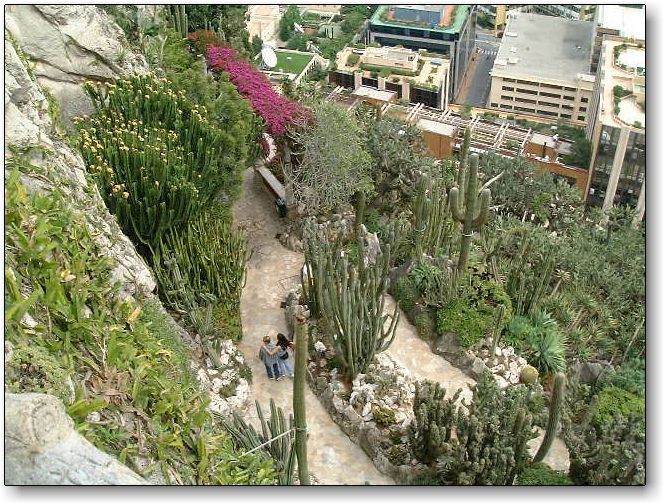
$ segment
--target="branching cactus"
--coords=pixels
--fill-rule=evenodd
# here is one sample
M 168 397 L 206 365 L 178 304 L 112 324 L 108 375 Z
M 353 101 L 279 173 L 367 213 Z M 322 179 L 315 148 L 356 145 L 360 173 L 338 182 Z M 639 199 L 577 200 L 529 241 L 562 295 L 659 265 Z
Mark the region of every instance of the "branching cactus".
M 322 233 L 311 236 L 305 240 L 305 268 L 306 276 L 303 280 L 303 293 L 307 304 L 315 315 L 322 320 L 324 327 L 332 333 L 337 354 L 342 363 L 346 377 L 352 380 L 360 373 L 365 372 L 377 353 L 384 351 L 389 347 L 394 339 L 399 316 L 397 306 L 392 314 L 384 315 L 384 296 L 387 290 L 387 283 L 390 266 L 390 245 L 386 244 L 374 263 L 358 270 L 349 265 L 347 258 L 342 256 L 339 243 L 331 243 Z
M 552 394 L 549 409 L 549 416 L 545 435 L 541 445 L 533 460 L 534 463 L 541 462 L 544 458 L 552 445 L 560 419 L 562 406 L 564 399 L 566 379 L 565 374 L 560 372 L 555 375 Z
M 490 202 L 491 197 L 489 189 L 484 189 L 478 194 L 478 165 L 479 159 L 476 153 L 470 156 L 469 166 L 470 170 L 467 177 L 465 188 L 461 186 L 461 190 L 465 190 L 465 195 L 461 201 L 460 196 L 461 192 L 459 187 L 455 187 L 450 190 L 450 206 L 453 218 L 458 222 L 463 224 L 463 232 L 461 244 L 461 250 L 457 266 L 457 270 L 461 272 L 465 270 L 470 248 L 472 236 L 474 230 L 479 230 L 487 221 Z

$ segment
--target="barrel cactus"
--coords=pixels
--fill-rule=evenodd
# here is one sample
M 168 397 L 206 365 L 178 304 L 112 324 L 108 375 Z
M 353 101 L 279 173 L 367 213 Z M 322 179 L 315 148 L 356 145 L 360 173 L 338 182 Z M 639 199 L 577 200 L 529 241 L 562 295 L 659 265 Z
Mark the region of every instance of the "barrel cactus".
M 520 375 L 520 379 L 521 383 L 526 384 L 533 384 L 537 382 L 539 377 L 539 372 L 533 366 L 527 365 L 522 370 Z

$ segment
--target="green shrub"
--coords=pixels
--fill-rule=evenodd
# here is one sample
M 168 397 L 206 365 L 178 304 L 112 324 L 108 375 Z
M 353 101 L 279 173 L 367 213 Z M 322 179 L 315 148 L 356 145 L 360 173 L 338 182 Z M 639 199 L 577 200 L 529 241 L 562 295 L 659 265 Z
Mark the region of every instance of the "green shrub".
M 521 486 L 537 486 L 560 485 L 573 485 L 572 480 L 563 472 L 554 470 L 550 468 L 545 464 L 540 462 L 532 465 L 524 469 L 522 473 L 517 476 L 517 484 Z
M 628 391 L 640 397 L 645 397 L 645 362 L 641 359 L 636 359 L 627 362 L 618 368 L 615 373 L 607 376 L 607 382 L 611 385 Z
M 378 211 L 374 208 L 369 208 L 365 210 L 363 222 L 367 231 L 371 233 L 375 233 L 380 235 L 384 231 L 380 223 L 380 215 Z
M 351 53 L 347 58 L 347 65 L 350 66 L 354 66 L 359 62 L 360 58 L 361 57 L 357 54 Z
M 645 413 L 645 399 L 615 386 L 611 386 L 604 389 L 599 393 L 595 411 L 592 418 L 592 423 L 597 427 L 603 426 L 609 424 L 615 416 L 619 414 L 626 418 L 632 415 L 638 415 L 643 416 Z
M 414 320 L 414 324 L 419 334 L 420 338 L 426 341 L 431 341 L 434 335 L 434 324 L 431 318 L 428 313 L 420 313 L 415 316 Z
M 239 302 L 232 303 L 227 300 L 222 300 L 214 305 L 212 312 L 213 322 L 215 328 L 221 339 L 229 339 L 236 343 L 242 340 L 242 328 Z
M 387 453 L 387 459 L 391 464 L 396 466 L 403 465 L 407 462 L 408 458 L 407 451 L 403 447 L 399 446 L 392 446 Z
M 407 276 L 399 279 L 396 283 L 393 289 L 393 293 L 394 297 L 399 304 L 400 308 L 406 312 L 410 312 L 419 298 L 419 294 L 412 280 Z
M 159 246 L 154 257 L 154 272 L 159 282 L 160 294 L 170 306 L 188 311 L 195 304 L 205 305 L 216 300 L 221 300 L 233 306 L 238 303 L 245 278 L 245 269 L 248 253 L 244 237 L 231 228 L 230 218 L 207 211 L 191 221 L 185 229 L 171 229 L 159 241 Z
M 9 392 L 18 393 L 25 391 L 36 392 L 53 395 L 62 400 L 65 405 L 71 404 L 73 400 L 73 389 L 68 389 L 67 382 L 71 383 L 70 374 L 65 365 L 58 360 L 41 346 L 21 346 L 13 347 L 11 359 L 5 362 L 5 391 Z
M 451 332 L 456 334 L 459 344 L 466 348 L 471 346 L 486 335 L 494 322 L 492 310 L 486 305 L 479 303 L 475 306 L 470 305 L 466 298 L 458 298 L 439 310 L 438 311 L 437 329 L 440 334 Z
M 19 359 L 30 358 L 38 368 L 29 381 L 19 379 L 8 384 L 21 392 L 50 391 L 44 379 L 65 381 L 65 369 L 77 386 L 75 402 L 66 410 L 74 419 L 78 431 L 97 447 L 115 456 L 133 469 L 149 476 L 151 470 L 160 469 L 167 482 L 187 484 L 274 484 L 275 476 L 271 461 L 253 455 L 240 458 L 234 451 L 229 436 L 215 423 L 206 408 L 209 400 L 189 373 L 182 372 L 187 360 L 178 337 L 166 320 L 167 315 L 149 304 L 142 306 L 133 300 L 121 300 L 117 286 L 112 283 L 112 263 L 94 241 L 83 217 L 70 212 L 62 195 L 55 191 L 46 196 L 28 196 L 15 171 L 6 182 L 5 235 L 7 247 L 5 258 L 5 337 L 17 348 Z M 138 468 L 131 457 L 140 451 L 143 456 L 154 461 L 152 469 Z M 85 422 L 86 414 L 98 411 L 106 425 Z M 38 324 L 32 328 L 26 327 L 21 321 L 28 309 Z M 123 415 L 129 410 L 135 412 L 132 422 L 123 422 Z M 54 374 L 48 377 L 39 376 L 46 372 Z M 22 292 L 31 293 L 26 300 Z M 22 352 L 27 344 L 31 350 Z

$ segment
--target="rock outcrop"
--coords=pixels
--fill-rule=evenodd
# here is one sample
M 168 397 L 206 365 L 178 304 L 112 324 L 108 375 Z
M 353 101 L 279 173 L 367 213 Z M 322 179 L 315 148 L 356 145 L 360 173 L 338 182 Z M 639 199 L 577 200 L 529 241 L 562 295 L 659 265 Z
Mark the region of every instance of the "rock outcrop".
M 120 27 L 102 10 L 91 5 L 7 5 L 5 9 L 5 31 L 21 48 L 33 65 L 32 71 L 40 85 L 44 86 L 60 103 L 62 108 L 62 119 L 67 123 L 74 117 L 92 112 L 92 105 L 80 86 L 86 80 L 106 80 L 135 72 L 144 73 L 149 69 L 144 57 L 132 52 Z
M 92 444 L 75 431 L 73 421 L 66 413 L 61 400 L 47 394 L 15 394 L 5 393 L 5 485 L 143 485 L 148 482 L 112 457 L 95 448 Z
M 71 204 L 72 210 L 83 215 L 97 242 L 105 254 L 117 262 L 114 272 L 114 280 L 120 280 L 122 295 L 130 295 L 151 292 L 156 285 L 150 271 L 129 240 L 121 231 L 115 218 L 110 215 L 94 183 L 87 181 L 85 165 L 80 155 L 68 146 L 55 130 L 49 111 L 49 101 L 29 69 L 20 49 L 5 38 L 5 158 L 14 160 L 6 163 L 6 170 L 11 170 L 14 165 L 21 165 L 21 181 L 30 192 L 38 191 L 46 194 L 56 189 L 64 195 Z M 6 9 L 33 8 L 33 6 L 13 6 Z

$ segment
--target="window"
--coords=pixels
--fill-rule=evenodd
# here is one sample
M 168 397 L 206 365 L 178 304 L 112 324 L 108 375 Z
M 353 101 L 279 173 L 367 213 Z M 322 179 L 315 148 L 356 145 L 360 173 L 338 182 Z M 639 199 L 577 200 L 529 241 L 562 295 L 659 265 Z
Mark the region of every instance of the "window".
M 562 88 L 566 91 L 574 91 L 576 90 L 575 88 L 567 87 Z
M 586 107 L 580 107 L 579 110 L 579 112 L 585 112 L 587 111 Z
M 549 84 L 542 83 L 541 86 L 553 89 L 557 89 L 562 90 L 563 88 L 564 87 L 560 86 Z
M 537 113 L 538 114 L 550 116 L 556 116 L 557 118 L 558 114 L 556 113 L 542 110 L 538 110 Z
M 578 120 L 581 121 L 585 121 L 585 116 L 578 116 Z
M 513 108 L 512 105 L 501 104 L 500 107 L 501 108 L 505 109 L 509 109 L 511 110 Z M 493 104 L 492 105 L 493 107 Z
M 491 103 L 491 107 L 493 107 L 497 108 L 498 106 L 498 104 L 496 103 Z
M 580 102 L 581 101 L 583 103 L 588 103 L 589 99 L 588 101 L 588 98 L 581 98 Z
M 565 95 L 562 97 L 566 100 L 574 101 L 574 96 L 569 96 Z
M 514 97 L 505 95 L 501 95 L 501 100 L 512 101 L 514 100 Z
M 518 98 L 514 101 L 517 101 L 521 103 L 525 103 L 536 104 L 536 100 L 520 98 Z
M 522 111 L 530 113 L 534 113 L 535 112 L 534 109 L 522 107 L 516 106 L 515 105 L 514 110 Z
M 570 105 L 563 104 L 560 106 L 564 109 L 571 110 L 573 110 L 574 107 Z
M 517 82 L 514 79 L 504 78 L 503 77 L 503 82 Z
M 519 92 L 528 94 L 537 95 L 537 91 L 534 91 L 521 88 L 516 88 L 516 91 Z
M 556 103 L 552 103 L 550 102 L 538 101 L 539 105 L 541 105 L 553 107 L 557 108 L 560 106 Z
M 567 119 L 571 119 L 571 115 L 567 114 L 560 114 L 560 117 Z
M 513 93 L 514 89 L 515 88 L 511 87 L 502 86 L 502 90 L 507 91 L 512 91 Z

